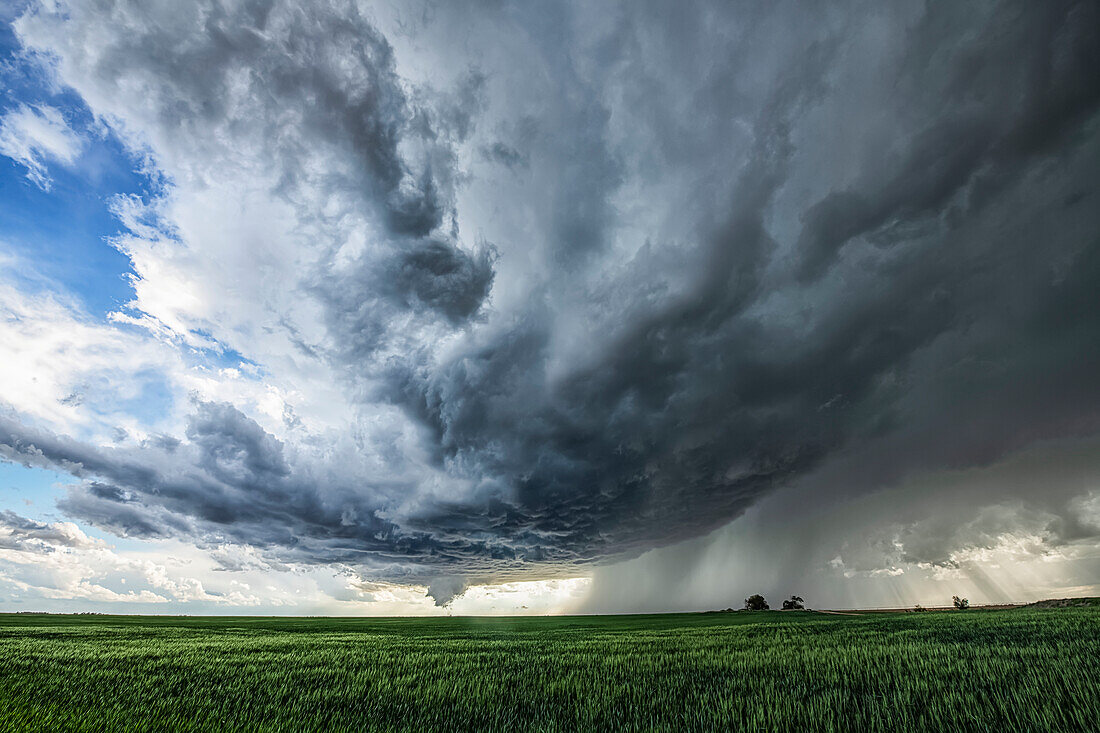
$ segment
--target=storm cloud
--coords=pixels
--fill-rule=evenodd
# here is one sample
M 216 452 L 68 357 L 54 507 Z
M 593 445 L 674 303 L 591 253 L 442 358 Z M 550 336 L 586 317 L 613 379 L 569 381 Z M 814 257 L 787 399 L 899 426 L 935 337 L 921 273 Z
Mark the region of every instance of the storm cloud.
M 57 11 L 33 5 L 16 24 L 21 41 L 164 178 L 151 201 L 131 201 L 117 246 L 132 258 L 135 298 L 116 319 L 181 344 L 239 352 L 280 390 L 282 425 L 230 401 L 192 399 L 175 435 L 107 447 L 91 438 L 67 437 L 12 410 L 0 416 L 0 448 L 8 460 L 64 469 L 79 478 L 60 507 L 69 515 L 119 534 L 253 546 L 281 562 L 345 564 L 379 580 L 423 582 L 441 603 L 475 582 L 565 576 L 709 533 L 788 486 L 814 487 L 789 511 L 793 527 L 844 492 L 878 491 L 926 475 L 991 465 L 1042 441 L 1085 440 L 1100 432 L 1100 8 L 1096 2 L 866 3 L 814 6 L 799 3 L 445 4 L 407 15 L 351 2 L 150 4 L 102 0 Z M 953 540 L 918 527 L 905 543 L 910 562 L 947 563 Z M 1071 496 L 1043 518 L 1062 517 L 1058 538 L 1097 536 L 1074 522 Z M 211 213 L 212 191 L 232 205 Z

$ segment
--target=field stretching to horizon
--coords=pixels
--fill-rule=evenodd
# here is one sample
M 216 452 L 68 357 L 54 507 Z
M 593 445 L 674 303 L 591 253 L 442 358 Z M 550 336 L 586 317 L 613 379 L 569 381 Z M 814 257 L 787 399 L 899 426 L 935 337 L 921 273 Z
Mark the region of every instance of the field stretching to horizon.
M 0 615 L 0 730 L 216 730 L 220 731 L 377 730 L 833 730 L 1100 730 L 1100 607 L 890 614 L 833 615 L 810 612 L 777 612 L 502 618 L 307 618 Z

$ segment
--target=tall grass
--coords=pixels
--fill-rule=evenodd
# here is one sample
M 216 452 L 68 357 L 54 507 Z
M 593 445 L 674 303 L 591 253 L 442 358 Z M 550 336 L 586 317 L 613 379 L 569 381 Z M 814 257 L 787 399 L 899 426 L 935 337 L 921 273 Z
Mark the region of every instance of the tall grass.
M 758 613 L 516 619 L 295 619 L 0 616 L 0 730 L 541 730 L 1100 730 L 1100 609 L 1062 609 L 828 617 L 811 613 Z

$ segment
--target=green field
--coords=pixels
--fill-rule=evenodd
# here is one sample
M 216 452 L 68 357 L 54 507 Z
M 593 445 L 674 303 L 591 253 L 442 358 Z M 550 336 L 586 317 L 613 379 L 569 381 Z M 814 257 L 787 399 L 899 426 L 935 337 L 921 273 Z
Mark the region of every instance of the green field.
M 0 615 L 0 730 L 543 730 L 1100 730 L 1100 608 L 1066 608 L 845 616 L 798 612 L 776 612 L 544 618 L 344 619 Z

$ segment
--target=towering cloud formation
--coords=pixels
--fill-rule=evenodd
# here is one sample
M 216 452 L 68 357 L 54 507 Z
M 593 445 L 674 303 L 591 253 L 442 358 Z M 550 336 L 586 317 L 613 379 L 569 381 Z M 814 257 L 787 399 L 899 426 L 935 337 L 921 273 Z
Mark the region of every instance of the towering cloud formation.
M 156 197 L 115 202 L 128 231 L 116 245 L 132 259 L 135 299 L 113 320 L 138 325 L 177 348 L 241 353 L 278 398 L 275 408 L 197 399 L 172 433 L 105 447 L 12 413 L 0 422 L 0 447 L 10 459 L 65 468 L 81 478 L 62 507 L 73 516 L 120 533 L 252 545 L 288 562 L 352 564 L 382 579 L 427 579 L 443 601 L 472 581 L 560 574 L 704 533 L 738 516 L 758 499 L 870 440 L 904 436 L 907 449 L 888 466 L 869 459 L 832 480 L 878 486 L 908 472 L 982 464 L 1033 442 L 1100 431 L 1100 180 L 1100 9 L 1092 2 L 807 5 L 803 3 L 430 5 L 406 18 L 351 2 L 101 2 L 31 8 L 16 24 L 19 35 L 160 178 Z

